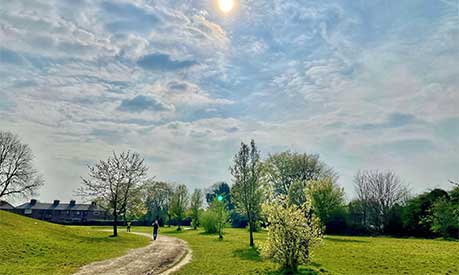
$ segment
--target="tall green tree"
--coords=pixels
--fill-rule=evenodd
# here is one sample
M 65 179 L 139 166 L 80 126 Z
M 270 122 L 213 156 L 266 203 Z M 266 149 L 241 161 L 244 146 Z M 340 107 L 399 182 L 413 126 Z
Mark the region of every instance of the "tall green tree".
M 189 196 L 188 191 L 186 185 L 181 184 L 177 186 L 174 192 L 171 200 L 170 209 L 173 218 L 175 218 L 178 224 L 178 226 L 177 230 L 180 231 L 183 220 L 185 217 L 186 210 L 188 206 L 189 202 Z
M 156 219 L 159 219 L 160 222 L 166 222 L 166 219 L 170 221 L 169 213 L 169 209 L 172 196 L 174 192 L 174 187 L 171 183 L 159 181 L 156 181 L 151 179 L 146 181 L 143 185 L 141 189 L 143 194 L 143 200 L 147 209 L 147 221 L 150 223 Z
M 203 204 L 203 193 L 201 189 L 195 189 L 191 197 L 190 207 L 192 220 L 192 225 L 195 230 L 199 225 L 200 212 Z
M 302 153 L 302 154 L 288 151 L 278 153 L 269 155 L 268 159 L 264 162 L 263 169 L 263 176 L 272 187 L 275 195 L 288 195 L 293 184 L 294 188 L 304 189 L 308 181 L 330 178 L 334 181 L 336 180 L 337 176 L 335 171 L 320 160 L 318 155 Z
M 247 215 L 249 227 L 250 246 L 254 246 L 253 233 L 256 229 L 256 223 L 259 218 L 260 214 L 262 198 L 263 193 L 261 189 L 261 185 L 259 180 L 260 176 L 261 164 L 258 150 L 253 139 L 249 145 L 241 142 L 240 150 L 234 157 L 233 165 L 230 167 L 230 171 L 233 177 L 232 198 L 238 212 Z
M 337 221 L 332 220 L 336 217 L 336 214 L 344 211 L 344 206 L 345 202 L 344 197 L 344 189 L 339 187 L 333 182 L 331 178 L 326 178 L 321 180 L 311 181 L 308 186 L 310 195 L 311 196 L 313 209 L 315 213 L 320 219 L 323 225 L 327 226 Z

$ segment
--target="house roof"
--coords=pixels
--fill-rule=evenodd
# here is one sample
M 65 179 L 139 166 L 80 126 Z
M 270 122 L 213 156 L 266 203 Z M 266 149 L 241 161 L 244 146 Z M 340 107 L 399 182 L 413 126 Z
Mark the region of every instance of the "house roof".
M 86 210 L 97 211 L 102 211 L 104 210 L 100 207 L 96 205 L 90 204 L 80 204 L 76 203 L 72 205 L 73 204 L 67 203 L 60 203 L 56 205 L 52 203 L 45 203 L 39 202 L 37 201 L 36 203 L 32 204 L 29 202 L 23 204 L 16 207 L 18 209 L 26 209 L 47 210 L 67 210 L 82 211 Z
M 14 206 L 9 203 L 5 201 L 1 201 L 0 199 L 0 209 L 3 210 L 7 210 L 14 209 Z

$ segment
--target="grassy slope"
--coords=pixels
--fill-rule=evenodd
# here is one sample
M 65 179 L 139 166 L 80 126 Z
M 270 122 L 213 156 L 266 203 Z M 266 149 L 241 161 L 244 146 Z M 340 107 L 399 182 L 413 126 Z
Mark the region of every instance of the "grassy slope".
M 89 228 L 73 228 L 44 222 L 28 218 L 0 210 L 0 274 L 4 275 L 23 274 L 70 274 L 77 271 L 79 267 L 91 262 L 119 256 L 123 254 L 130 248 L 140 247 L 148 244 L 148 239 L 140 236 L 123 234 L 116 238 L 111 238 L 107 232 L 98 232 Z
M 313 262 L 310 266 L 302 267 L 303 274 L 417 274 L 459 274 L 459 242 L 455 242 L 436 240 L 386 238 L 326 236 L 324 245 L 314 253 Z M 277 267 L 268 261 L 261 260 L 256 251 L 248 249 L 248 231 L 239 229 L 226 229 L 226 234 L 223 241 L 219 241 L 215 235 L 207 235 L 201 231 L 187 230 L 177 233 L 174 228 L 162 228 L 160 233 L 178 237 L 188 241 L 193 251 L 193 261 L 176 274 L 276 274 Z M 266 237 L 265 233 L 255 233 L 255 240 L 261 242 Z M 139 228 L 135 227 L 134 231 L 150 232 L 151 228 Z

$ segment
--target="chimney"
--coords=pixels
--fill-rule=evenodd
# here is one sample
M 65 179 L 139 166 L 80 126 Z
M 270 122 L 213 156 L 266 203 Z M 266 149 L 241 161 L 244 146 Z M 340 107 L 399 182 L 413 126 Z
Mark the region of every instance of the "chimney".
M 60 201 L 58 200 L 54 200 L 53 205 L 55 207 L 59 205 Z
M 69 207 L 70 206 L 71 207 L 75 206 L 76 202 L 75 200 L 71 200 L 70 203 Z
M 37 200 L 35 199 L 31 199 L 30 204 L 32 206 L 36 204 L 37 202 Z

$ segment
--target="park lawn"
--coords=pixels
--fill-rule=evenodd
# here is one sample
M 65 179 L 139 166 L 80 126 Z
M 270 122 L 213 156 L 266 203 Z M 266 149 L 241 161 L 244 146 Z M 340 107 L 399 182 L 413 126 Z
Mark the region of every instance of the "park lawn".
M 0 274 L 7 275 L 25 274 L 29 275 L 52 274 L 71 274 L 84 265 L 96 261 L 120 256 L 126 253 L 128 249 L 144 246 L 149 243 L 148 238 L 123 233 L 115 238 L 108 236 L 112 233 L 97 231 L 89 227 L 85 228 L 80 227 L 76 228 L 49 223 L 25 217 L 0 210 Z
M 326 236 L 323 246 L 314 251 L 311 265 L 301 267 L 301 274 L 344 274 L 348 275 L 377 274 L 459 274 L 459 242 L 439 240 L 415 239 L 380 237 L 364 237 Z M 218 236 L 206 234 L 199 230 L 185 230 L 178 232 L 173 228 L 161 228 L 159 233 L 180 238 L 188 242 L 193 252 L 193 261 L 175 273 L 181 275 L 208 274 L 278 274 L 278 266 L 266 260 L 261 259 L 256 251 L 248 247 L 249 236 L 247 230 L 226 228 L 223 242 L 218 240 Z M 255 241 L 259 243 L 266 238 L 266 233 L 255 233 Z M 145 227 L 134 227 L 133 231 L 151 232 L 151 228 Z

